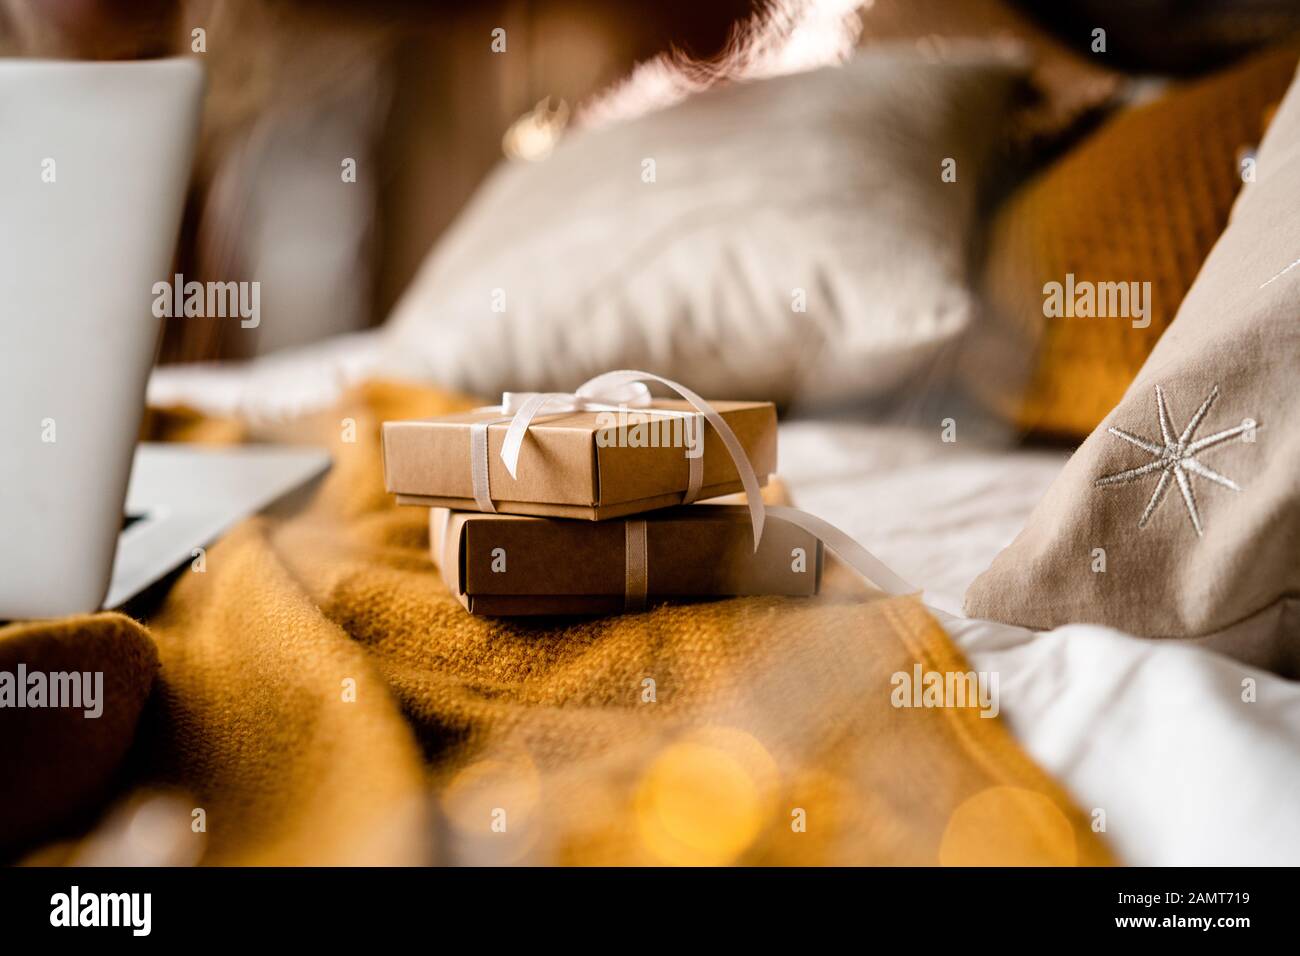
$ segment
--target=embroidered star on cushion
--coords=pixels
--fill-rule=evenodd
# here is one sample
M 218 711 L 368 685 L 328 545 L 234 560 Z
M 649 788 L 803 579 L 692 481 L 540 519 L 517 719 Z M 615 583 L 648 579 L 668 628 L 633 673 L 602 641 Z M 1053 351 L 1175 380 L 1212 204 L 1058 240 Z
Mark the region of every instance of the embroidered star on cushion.
M 1156 441 L 1113 427 L 1108 428 L 1109 433 L 1143 450 L 1152 456 L 1152 460 L 1142 465 L 1095 479 L 1096 487 L 1133 482 L 1152 474 L 1160 474 L 1155 489 L 1138 522 L 1138 528 L 1144 528 L 1173 484 L 1177 484 L 1191 522 L 1198 536 L 1204 533 L 1191 480 L 1193 475 L 1237 492 L 1243 490 L 1236 482 L 1204 465 L 1197 456 L 1208 449 L 1232 440 L 1253 441 L 1253 433 L 1259 427 L 1256 421 L 1248 418 L 1239 425 L 1196 440 L 1192 438 L 1219 394 L 1218 385 L 1214 386 L 1185 429 L 1178 434 L 1172 421 L 1162 388 L 1155 385 L 1161 441 Z

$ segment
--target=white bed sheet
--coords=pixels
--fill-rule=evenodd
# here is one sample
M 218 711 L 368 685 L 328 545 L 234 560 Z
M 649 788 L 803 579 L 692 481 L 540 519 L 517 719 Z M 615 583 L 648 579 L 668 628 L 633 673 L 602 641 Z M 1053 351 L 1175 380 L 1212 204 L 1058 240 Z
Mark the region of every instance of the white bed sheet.
M 1067 452 L 982 449 L 968 442 L 943 443 L 937 422 L 933 430 L 795 420 L 781 426 L 779 468 L 797 504 L 843 528 L 903 577 L 925 589 L 925 598 L 977 671 L 997 671 L 1002 716 L 1027 752 L 1067 788 L 1086 811 L 1105 810 L 1105 836 L 1124 862 L 1142 865 L 1237 864 L 1300 864 L 1300 684 L 1189 643 L 1144 640 L 1096 625 L 1073 625 L 1042 633 L 961 617 L 960 602 L 966 587 L 1013 538 L 1068 456 Z M 1255 701 L 1242 700 L 1246 680 L 1254 680 Z

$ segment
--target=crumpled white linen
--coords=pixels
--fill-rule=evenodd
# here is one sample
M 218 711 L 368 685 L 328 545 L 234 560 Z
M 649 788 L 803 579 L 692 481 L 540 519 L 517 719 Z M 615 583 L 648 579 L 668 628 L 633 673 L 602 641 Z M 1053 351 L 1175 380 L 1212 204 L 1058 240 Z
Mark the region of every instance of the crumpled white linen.
M 1084 809 L 1105 811 L 1105 836 L 1124 862 L 1143 865 L 1299 865 L 1300 857 L 1300 684 L 1207 650 L 1175 641 L 1140 639 L 1097 625 L 1072 625 L 1041 633 L 991 622 L 964 620 L 946 615 L 941 619 L 976 671 L 998 671 L 1002 717 L 1026 751 L 1069 790 Z M 1254 701 L 1247 700 L 1247 682 L 1253 682 Z

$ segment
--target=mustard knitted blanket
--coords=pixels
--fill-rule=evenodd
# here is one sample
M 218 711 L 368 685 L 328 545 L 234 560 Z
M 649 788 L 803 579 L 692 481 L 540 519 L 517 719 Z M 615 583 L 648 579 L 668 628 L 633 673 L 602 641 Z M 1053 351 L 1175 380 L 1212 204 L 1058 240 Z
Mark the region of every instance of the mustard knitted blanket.
M 0 764 L 21 769 L 0 786 L 0 845 L 29 862 L 149 862 L 227 864 L 1092 864 L 1112 862 L 1084 815 L 974 699 L 961 706 L 897 706 L 897 674 L 960 674 L 970 670 L 942 629 L 915 599 L 875 597 L 833 566 L 817 599 L 751 598 L 662 606 L 634 615 L 526 623 L 473 618 L 447 593 L 429 560 L 426 511 L 396 507 L 384 492 L 377 444 L 382 419 L 443 414 L 469 403 L 424 389 L 376 383 L 355 391 L 333 412 L 288 426 L 255 428 L 174 412 L 151 414 L 151 436 L 222 441 L 268 438 L 329 444 L 336 464 L 318 488 L 275 511 L 243 523 L 176 578 L 136 622 L 114 613 L 0 629 L 0 672 L 35 662 L 47 670 L 104 671 L 104 716 L 100 721 L 50 709 L 0 710 Z

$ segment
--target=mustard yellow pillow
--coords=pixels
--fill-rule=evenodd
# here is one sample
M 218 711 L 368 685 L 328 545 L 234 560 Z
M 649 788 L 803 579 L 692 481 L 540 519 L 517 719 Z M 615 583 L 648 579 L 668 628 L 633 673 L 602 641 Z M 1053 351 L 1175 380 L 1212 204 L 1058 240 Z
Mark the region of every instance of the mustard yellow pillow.
M 1258 142 L 1272 107 L 1282 98 L 1295 71 L 1299 47 L 1291 44 L 1261 53 L 1200 81 L 1176 87 L 1156 100 L 1121 112 L 1012 196 L 996 214 L 983 269 L 984 327 L 967 357 L 969 387 L 1024 430 L 1073 437 L 1085 437 L 1118 402 L 1174 315 L 1227 219 L 1242 182 L 1241 154 Z M 1065 315 L 1045 316 L 1048 283 L 1060 285 L 1060 304 L 1089 292 L 1101 297 L 1103 283 L 1125 283 L 1138 294 L 1125 309 L 1116 289 L 1105 287 L 1107 306 L 1064 307 Z M 1145 315 L 1134 307 L 1147 289 Z M 1119 311 L 1124 314 L 1097 317 L 1098 311 Z

